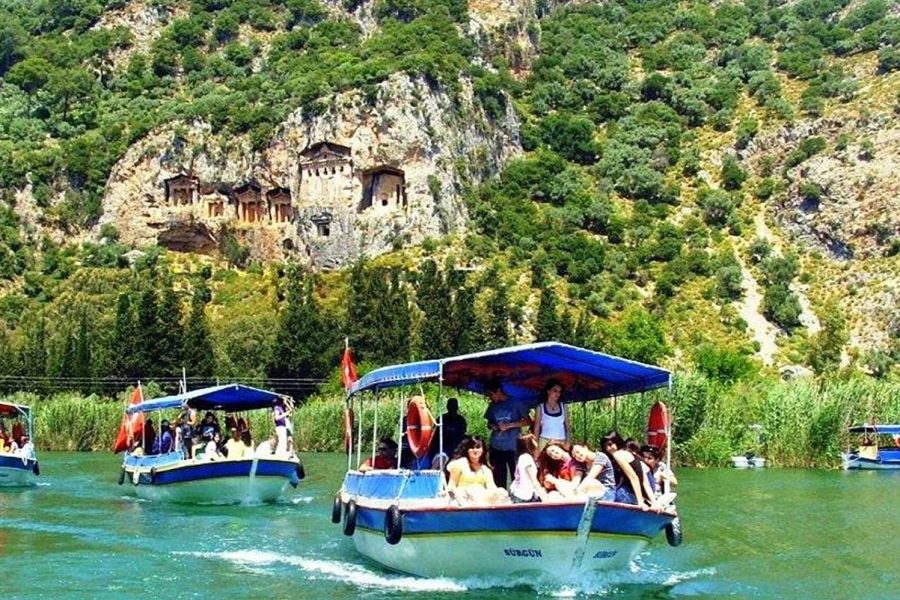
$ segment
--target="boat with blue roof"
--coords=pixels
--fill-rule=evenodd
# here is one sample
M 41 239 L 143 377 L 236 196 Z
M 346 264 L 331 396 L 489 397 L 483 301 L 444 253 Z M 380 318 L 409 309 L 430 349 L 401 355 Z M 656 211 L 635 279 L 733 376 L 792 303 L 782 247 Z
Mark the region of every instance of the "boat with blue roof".
M 0 402 L 0 487 L 16 487 L 33 486 L 37 484 L 37 479 L 40 474 L 40 469 L 33 442 L 34 424 L 32 409 L 25 405 L 4 402 Z
M 239 457 L 219 456 L 213 457 L 190 451 L 186 444 L 164 444 L 157 453 L 146 453 L 140 443 L 135 443 L 125 453 L 118 484 L 128 486 L 137 497 L 149 500 L 196 504 L 257 504 L 277 501 L 289 486 L 296 487 L 305 475 L 301 460 L 291 451 L 270 451 L 262 452 L 249 446 Z M 136 393 L 133 403 L 127 406 L 122 424 L 129 429 L 129 437 L 139 438 L 146 433 L 134 435 L 137 431 L 147 431 L 143 424 L 143 415 L 171 411 L 183 414 L 187 411 L 238 413 L 255 410 L 272 410 L 286 399 L 282 394 L 238 384 L 230 384 L 210 387 L 145 401 Z
M 849 428 L 850 435 L 862 436 L 860 444 L 843 455 L 843 462 L 845 470 L 895 470 L 900 469 L 900 424 L 877 425 L 873 424 L 865 424 Z
M 356 429 L 348 434 L 348 470 L 333 505 L 332 522 L 342 523 L 343 533 L 351 537 L 357 552 L 389 569 L 422 577 L 535 577 L 549 581 L 576 582 L 591 574 L 625 568 L 658 536 L 664 533 L 672 546 L 681 543 L 680 521 L 669 491 L 663 506 L 652 509 L 591 497 L 543 502 L 483 504 L 462 503 L 450 492 L 444 472 L 435 468 L 354 469 L 362 458 L 363 423 L 352 424 L 353 416 L 364 402 L 374 402 L 373 447 L 378 437 L 378 403 L 394 393 L 407 414 L 405 427 L 397 422 L 412 442 L 421 437 L 423 428 L 434 428 L 440 436 L 440 423 L 423 417 L 421 394 L 425 387 L 436 388 L 437 404 L 442 402 L 444 388 L 484 395 L 493 382 L 500 381 L 509 401 L 533 407 L 548 379 L 559 381 L 566 389 L 566 403 L 580 403 L 609 399 L 671 386 L 671 373 L 664 369 L 560 343 L 546 342 L 375 369 L 350 385 L 346 398 L 348 423 Z M 412 399 L 403 395 L 403 388 L 414 390 Z

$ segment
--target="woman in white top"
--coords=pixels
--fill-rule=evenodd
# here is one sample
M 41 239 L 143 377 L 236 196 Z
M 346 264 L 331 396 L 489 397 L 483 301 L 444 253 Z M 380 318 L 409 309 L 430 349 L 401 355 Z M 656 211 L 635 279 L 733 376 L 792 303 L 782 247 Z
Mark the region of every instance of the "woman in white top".
M 535 459 L 540 452 L 540 448 L 536 437 L 532 434 L 520 435 L 517 441 L 517 463 L 513 481 L 510 486 L 510 497 L 513 503 L 520 503 L 546 501 L 547 492 L 538 480 L 538 471 Z
M 549 379 L 545 387 L 544 394 L 544 401 L 536 407 L 534 423 L 534 434 L 539 440 L 542 447 L 552 442 L 556 442 L 568 445 L 571 440 L 571 427 L 567 407 L 560 401 L 562 392 L 562 386 L 556 379 Z

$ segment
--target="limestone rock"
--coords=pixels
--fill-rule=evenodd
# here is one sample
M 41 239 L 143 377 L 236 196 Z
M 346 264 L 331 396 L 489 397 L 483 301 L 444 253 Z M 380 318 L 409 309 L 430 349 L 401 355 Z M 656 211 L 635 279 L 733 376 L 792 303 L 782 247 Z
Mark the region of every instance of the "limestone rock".
M 362 254 L 372 255 L 465 227 L 467 217 L 462 195 L 464 184 L 474 184 L 497 173 L 503 164 L 520 151 L 519 125 L 509 101 L 501 119 L 488 118 L 474 95 L 470 82 L 463 80 L 457 93 L 430 87 L 425 81 L 399 73 L 381 84 L 373 98 L 356 91 L 335 95 L 326 104 L 326 111 L 308 120 L 298 109 L 283 122 L 268 149 L 254 153 L 244 139 L 222 139 L 201 121 L 158 130 L 131 147 L 114 167 L 106 187 L 102 215 L 93 235 L 106 223 L 116 226 L 123 243 L 142 245 L 161 243 L 178 250 L 209 251 L 219 243 L 222 232 L 229 229 L 251 246 L 251 257 L 262 259 L 296 258 L 327 269 L 345 264 Z

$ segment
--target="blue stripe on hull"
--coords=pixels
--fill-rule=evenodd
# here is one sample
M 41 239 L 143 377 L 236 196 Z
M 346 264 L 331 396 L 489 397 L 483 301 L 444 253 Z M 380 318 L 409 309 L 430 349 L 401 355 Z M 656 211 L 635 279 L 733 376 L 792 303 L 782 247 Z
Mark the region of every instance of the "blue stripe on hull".
M 5 468 L 27 471 L 33 471 L 36 461 L 32 459 L 29 459 L 23 462 L 22 458 L 17 456 L 4 455 L 0 455 L 0 467 Z
M 243 477 L 249 477 L 252 469 L 253 460 L 242 460 L 240 461 L 223 461 L 189 464 L 159 471 L 155 474 L 153 482 L 149 473 L 141 473 L 140 478 L 141 484 L 150 485 L 165 485 L 186 482 L 220 478 Z M 297 482 L 297 463 L 284 461 L 259 460 L 255 472 L 255 477 L 280 477 Z
M 584 510 L 584 505 L 557 505 L 537 503 L 486 508 L 465 508 L 402 510 L 403 535 L 479 532 L 552 532 L 568 531 L 574 535 Z M 591 531 L 620 535 L 628 535 L 652 538 L 673 520 L 673 516 L 606 504 L 601 504 L 597 507 L 591 526 Z M 386 510 L 361 506 L 357 500 L 357 525 L 366 529 L 383 530 Z

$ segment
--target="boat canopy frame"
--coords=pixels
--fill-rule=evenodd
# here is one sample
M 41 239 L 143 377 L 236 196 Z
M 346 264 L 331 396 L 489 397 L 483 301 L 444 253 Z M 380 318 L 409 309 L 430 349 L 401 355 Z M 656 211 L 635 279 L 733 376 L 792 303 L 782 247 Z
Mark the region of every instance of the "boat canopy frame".
M 850 427 L 848 431 L 850 434 L 881 435 L 900 435 L 900 424 L 893 424 L 879 425 L 866 423 L 858 426 Z
M 499 381 L 508 400 L 525 403 L 530 408 L 538 404 L 548 380 L 555 379 L 564 387 L 566 403 L 582 403 L 584 409 L 589 401 L 611 399 L 615 402 L 621 396 L 665 388 L 671 398 L 673 380 L 669 370 L 620 357 L 556 342 L 540 342 L 445 358 L 387 366 L 371 371 L 352 384 L 344 399 L 351 412 L 365 391 L 371 393 L 375 402 L 371 458 L 374 464 L 378 435 L 378 399 L 394 388 L 432 383 L 438 385 L 439 435 L 443 438 L 443 387 L 485 395 L 490 382 Z M 350 432 L 348 449 L 348 471 L 352 470 L 352 458 L 355 450 L 358 465 L 362 458 L 363 426 L 361 417 L 356 424 L 357 432 Z M 401 436 L 405 401 L 400 394 L 400 421 L 398 429 Z M 666 461 L 671 464 L 671 442 L 666 447 Z M 400 465 L 402 460 L 402 445 L 399 446 L 397 460 Z M 671 422 L 667 428 L 671 439 Z

